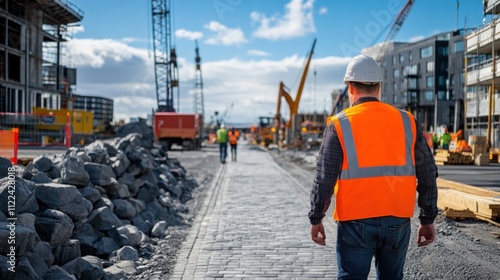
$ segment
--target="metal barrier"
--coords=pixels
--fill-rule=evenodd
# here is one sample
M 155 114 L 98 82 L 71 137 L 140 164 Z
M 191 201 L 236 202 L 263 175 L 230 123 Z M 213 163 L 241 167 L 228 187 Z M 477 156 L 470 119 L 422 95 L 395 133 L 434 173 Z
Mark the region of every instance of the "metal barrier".
M 13 128 L 11 131 L 7 130 L 0 130 L 0 156 L 7 158 L 11 161 L 12 164 L 17 164 L 18 150 L 18 137 L 19 131 L 17 128 Z
M 8 129 L 17 128 L 19 132 L 19 145 L 26 146 L 71 146 L 71 137 L 72 131 L 68 116 L 65 121 L 60 121 L 49 115 L 43 114 L 30 114 L 8 113 L 0 113 L 0 129 Z

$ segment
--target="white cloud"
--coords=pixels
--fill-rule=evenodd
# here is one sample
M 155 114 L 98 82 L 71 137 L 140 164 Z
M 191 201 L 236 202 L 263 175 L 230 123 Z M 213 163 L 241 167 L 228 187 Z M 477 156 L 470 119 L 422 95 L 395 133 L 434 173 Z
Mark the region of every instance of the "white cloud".
M 256 37 L 264 38 L 274 40 L 291 38 L 304 36 L 309 33 L 315 32 L 315 28 L 313 16 L 313 6 L 314 0 L 291 0 L 285 7 L 285 12 L 284 16 L 276 15 L 269 17 L 263 14 L 256 12 L 251 12 L 251 19 L 259 24 L 258 29 L 252 34 Z
M 258 56 L 262 57 L 264 56 L 268 56 L 271 55 L 267 52 L 259 50 L 255 50 L 253 49 L 248 51 L 248 54 L 252 56 Z
M 90 66 L 95 68 L 99 68 L 103 66 L 105 62 L 105 59 L 111 59 L 117 62 L 130 59 L 134 57 L 137 57 L 145 60 L 148 56 L 147 51 L 131 47 L 126 44 L 125 43 L 110 39 L 75 39 L 68 42 L 67 46 L 70 56 L 70 60 L 68 63 L 73 66 Z
M 72 25 L 67 27 L 67 30 L 69 34 L 74 35 L 78 33 L 84 32 L 85 30 L 84 26 L 82 25 Z
M 206 40 L 206 44 L 219 45 L 236 45 L 238 46 L 242 44 L 247 42 L 243 32 L 240 28 L 231 29 L 220 23 L 212 20 L 209 24 L 205 25 L 205 28 L 213 32 L 212 36 Z
M 328 12 L 328 8 L 326 7 L 321 7 L 319 10 L 319 14 L 322 15 L 326 15 Z
M 189 31 L 185 29 L 179 29 L 175 31 L 175 33 L 176 37 L 189 39 L 190 40 L 195 40 L 199 39 L 203 37 L 203 33 L 195 31 Z
M 146 50 L 127 46 L 122 42 L 110 40 L 97 40 L 85 39 L 72 43 L 69 49 L 73 61 L 77 61 L 77 94 L 108 97 L 113 99 L 115 119 L 121 118 L 128 120 L 132 117 L 145 117 L 157 107 L 156 100 L 155 80 L 153 59 L 148 55 Z M 291 97 L 295 98 L 300 76 L 303 70 L 305 57 L 297 55 L 292 55 L 279 60 L 257 58 L 252 60 L 232 59 L 204 62 L 203 64 L 205 119 L 208 122 L 215 111 L 224 112 L 233 102 L 233 110 L 227 122 L 249 123 L 255 121 L 258 116 L 269 116 L 275 114 L 279 82 L 283 81 L 290 90 Z M 350 58 L 324 57 L 311 60 L 310 70 L 299 107 L 299 112 L 312 112 L 314 100 L 318 111 L 325 109 L 328 113 L 332 103 L 330 94 L 333 90 L 344 87 L 342 79 L 346 66 Z M 192 60 L 178 57 L 180 85 L 180 96 L 174 95 L 174 105 L 179 112 L 193 113 L 193 80 L 195 68 Z M 283 115 L 287 118 L 286 102 L 282 101 Z M 313 69 L 317 71 L 317 78 L 313 79 Z M 314 79 L 318 84 L 313 86 Z

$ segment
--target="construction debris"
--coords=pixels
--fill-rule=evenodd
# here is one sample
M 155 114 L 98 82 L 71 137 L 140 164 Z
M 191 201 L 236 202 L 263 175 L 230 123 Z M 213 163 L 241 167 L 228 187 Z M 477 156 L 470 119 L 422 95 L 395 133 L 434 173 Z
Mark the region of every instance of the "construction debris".
M 436 162 L 437 165 L 465 165 L 472 164 L 474 161 L 472 154 L 473 153 L 467 152 L 455 152 L 443 149 L 437 149 L 434 158 Z
M 168 226 L 185 224 L 183 216 L 187 209 L 184 203 L 191 198 L 190 189 L 184 187 L 185 169 L 167 156 L 163 149 L 150 143 L 145 143 L 141 134 L 133 133 L 121 138 L 117 138 L 108 143 L 97 141 L 83 148 L 72 147 L 64 155 L 48 157 L 40 155 L 26 166 L 16 166 L 15 174 L 2 172 L 0 176 L 0 240 L 9 240 L 9 218 L 16 218 L 16 242 L 15 251 L 17 279 L 68 279 L 85 275 L 85 279 L 116 279 L 138 272 L 134 260 L 152 253 L 146 241 L 151 238 L 164 236 Z M 0 278 L 6 279 L 10 250 L 5 246 L 0 246 Z M 15 184 L 15 213 L 7 200 L 12 190 L 11 184 Z M 10 170 L 10 161 L 0 158 L 1 171 Z M 153 147 L 147 150 L 144 146 Z

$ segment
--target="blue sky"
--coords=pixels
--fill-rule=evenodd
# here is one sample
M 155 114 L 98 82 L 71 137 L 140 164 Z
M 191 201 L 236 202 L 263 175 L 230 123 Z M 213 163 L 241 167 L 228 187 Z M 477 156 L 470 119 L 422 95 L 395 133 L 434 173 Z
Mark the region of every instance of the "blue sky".
M 318 40 L 299 108 L 299 112 L 330 111 L 332 91 L 342 87 L 343 72 L 350 58 L 360 53 L 363 49 L 384 41 L 387 31 L 407 0 L 342 0 L 171 0 L 174 41 L 180 64 L 180 106 L 176 109 L 181 112 L 193 112 L 194 39 L 198 40 L 204 80 L 205 118 L 209 119 L 215 110 L 221 112 L 232 106 L 227 122 L 253 122 L 259 115 L 271 115 L 275 112 L 279 82 L 283 81 L 295 96 L 304 61 L 314 39 Z M 152 48 L 151 3 L 145 0 L 70 0 L 73 4 L 84 11 L 84 19 L 75 30 L 72 41 L 68 43 L 69 63 L 78 69 L 77 93 L 109 97 L 115 100 L 115 118 L 145 117 L 156 105 Z M 414 42 L 438 33 L 466 27 L 471 28 L 478 27 L 483 19 L 482 0 L 460 0 L 457 17 L 457 0 L 416 0 L 414 5 L 396 38 L 399 42 Z

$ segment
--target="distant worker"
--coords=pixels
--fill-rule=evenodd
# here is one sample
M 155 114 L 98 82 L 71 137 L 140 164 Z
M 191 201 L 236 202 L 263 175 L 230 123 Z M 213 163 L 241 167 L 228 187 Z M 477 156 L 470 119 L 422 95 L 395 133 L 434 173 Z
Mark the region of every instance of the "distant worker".
M 444 149 L 448 150 L 450 142 L 451 142 L 451 135 L 449 133 L 447 128 L 444 128 L 444 132 L 441 136 L 440 141 L 441 148 Z
M 228 132 L 228 136 L 231 149 L 231 153 L 232 161 L 236 161 L 237 153 L 237 144 L 240 136 L 240 132 L 233 126 Z
M 382 72 L 376 61 L 370 56 L 360 55 L 353 58 L 347 67 L 344 81 L 348 87 L 348 95 L 351 106 L 334 116 L 329 117 L 317 161 L 316 172 L 310 195 L 311 210 L 308 214 L 312 241 L 320 245 L 326 245 L 326 236 L 322 221 L 335 193 L 335 205 L 333 217 L 337 224 L 337 238 L 336 243 L 338 279 L 368 279 L 373 257 L 378 279 L 403 279 L 403 270 L 411 233 L 411 218 L 414 214 L 414 209 L 417 191 L 420 223 L 417 232 L 417 246 L 421 247 L 431 244 L 435 238 L 434 220 L 437 215 L 437 169 L 433 156 L 420 126 L 412 114 L 379 101 L 381 92 Z
M 217 141 L 219 144 L 220 161 L 221 163 L 225 163 L 225 160 L 227 156 L 227 151 L 228 135 L 227 131 L 225 128 L 224 124 L 221 124 L 219 129 L 218 129 L 216 133 L 217 135 Z
M 436 132 L 434 131 L 432 135 L 433 147 L 434 152 L 437 148 L 438 150 L 439 144 L 439 139 Z

